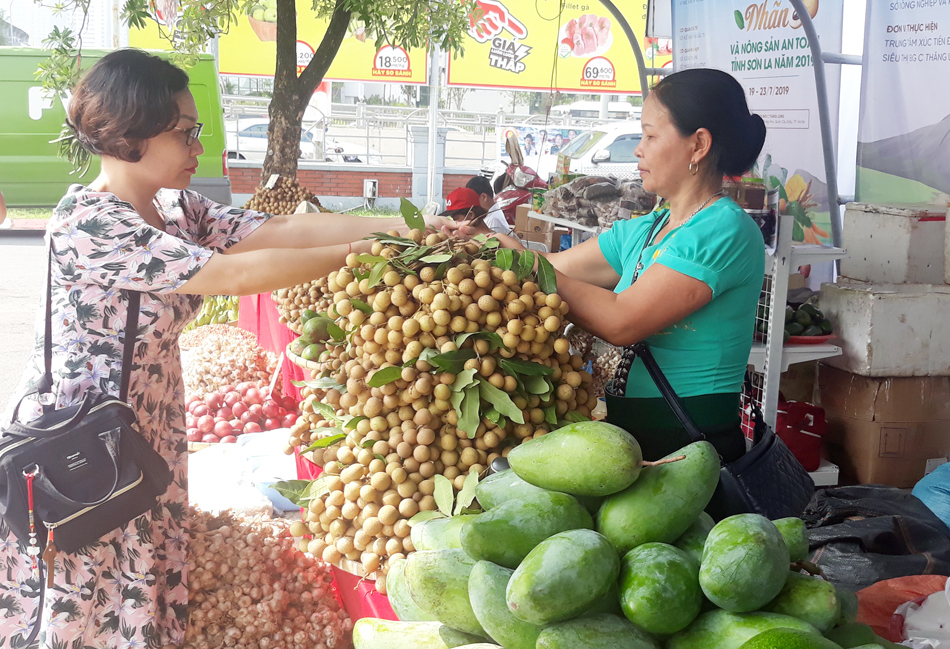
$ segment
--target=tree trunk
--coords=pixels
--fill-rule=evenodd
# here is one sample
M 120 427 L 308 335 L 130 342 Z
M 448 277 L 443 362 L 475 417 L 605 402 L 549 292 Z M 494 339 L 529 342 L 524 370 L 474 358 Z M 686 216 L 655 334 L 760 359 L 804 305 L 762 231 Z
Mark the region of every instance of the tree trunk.
M 304 111 L 314 91 L 321 82 L 340 48 L 350 20 L 351 13 L 343 8 L 343 0 L 338 0 L 330 20 L 327 31 L 309 64 L 298 77 L 297 73 L 296 44 L 297 38 L 295 0 L 277 0 L 277 24 L 276 65 L 273 96 L 269 106 L 268 149 L 263 165 L 261 181 L 265 182 L 273 174 L 296 177 L 300 152 L 301 125 Z

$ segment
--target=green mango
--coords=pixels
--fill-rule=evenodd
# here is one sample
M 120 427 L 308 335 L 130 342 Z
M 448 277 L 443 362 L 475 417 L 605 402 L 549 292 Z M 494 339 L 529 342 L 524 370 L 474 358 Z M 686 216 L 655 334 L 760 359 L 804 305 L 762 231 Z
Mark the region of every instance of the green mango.
M 836 590 L 840 606 L 840 614 L 835 626 L 840 626 L 855 622 L 857 617 L 859 606 L 859 602 L 855 592 L 844 587 L 838 586 Z
M 786 628 L 777 628 L 766 631 L 755 636 L 742 645 L 740 649 L 841 649 L 838 645 L 815 633 Z
M 435 518 L 413 525 L 410 534 L 410 538 L 415 550 L 438 550 L 461 549 L 460 532 L 464 523 L 475 515 L 462 515 L 449 518 Z
M 798 309 L 795 314 L 794 321 L 799 324 L 806 328 L 812 325 L 813 319 L 811 315 L 806 311 Z
M 434 617 L 444 624 L 464 632 L 484 637 L 486 634 L 480 625 L 472 609 L 468 593 L 468 579 L 475 562 L 461 549 L 432 551 L 416 551 L 409 555 L 404 571 L 404 576 L 411 598 L 426 614 Z
M 488 641 L 488 637 L 483 637 L 463 632 L 448 626 L 442 625 L 439 629 L 439 635 L 449 649 L 453 649 L 461 647 L 482 646 L 486 646 L 484 643 Z M 488 644 L 487 646 L 497 647 L 497 645 Z
M 806 560 L 809 554 L 809 545 L 806 527 L 804 521 L 795 517 L 791 517 L 774 520 L 773 522 L 784 538 L 789 549 L 790 561 L 794 563 Z
M 839 645 L 844 649 L 854 649 L 868 645 L 879 645 L 886 649 L 907 649 L 902 645 L 893 643 L 877 635 L 869 625 L 853 622 L 833 629 L 825 634 L 825 637 Z
M 807 623 L 793 617 L 767 612 L 733 613 L 717 609 L 702 614 L 683 630 L 667 639 L 665 649 L 738 649 L 750 639 L 759 634 L 774 628 L 791 628 L 814 634 L 820 637 L 816 629 Z
M 662 635 L 676 633 L 691 623 L 699 614 L 703 599 L 698 579 L 699 564 L 687 553 L 671 545 L 659 543 L 645 543 L 631 550 L 622 558 L 620 579 L 621 603 L 624 613 L 629 620 L 649 633 Z
M 421 649 L 452 649 L 443 640 L 439 633 L 442 624 L 434 621 L 428 622 L 409 622 L 385 620 L 376 618 L 363 618 L 356 621 L 353 628 L 353 645 L 354 649 Z
M 550 490 L 586 496 L 606 496 L 623 490 L 635 482 L 641 472 L 642 452 L 634 437 L 622 429 L 605 422 L 587 421 L 570 424 L 512 449 L 508 456 L 509 464 L 516 474 L 531 484 Z
M 718 483 L 720 466 L 718 453 L 710 443 L 703 441 L 688 445 L 671 456 L 685 455 L 686 459 L 662 465 L 644 468 L 638 480 L 625 490 L 606 498 L 596 517 L 596 529 L 607 538 L 621 556 L 640 544 L 651 542 L 672 543 L 685 532 L 708 504 Z
M 328 326 L 334 322 L 327 317 L 316 316 L 303 323 L 301 330 L 301 338 L 311 343 L 323 343 L 330 339 L 328 331 Z
M 795 572 L 790 572 L 786 582 L 778 596 L 762 608 L 762 610 L 788 615 L 801 619 L 811 624 L 822 633 L 829 631 L 836 623 L 840 615 L 840 605 L 834 585 L 824 579 L 808 576 Z
M 518 500 L 510 500 L 488 511 L 468 519 L 462 526 L 460 536 L 462 547 L 473 559 L 489 561 L 514 570 L 535 546 L 554 534 L 573 529 L 593 529 L 593 519 L 584 507 L 573 497 L 567 494 L 555 492 L 534 493 Z
M 591 515 L 593 517 L 595 517 L 606 497 L 575 495 L 574 496 Z
M 578 616 L 589 617 L 607 613 L 618 616 L 624 616 L 620 601 L 620 590 L 618 582 L 614 581 L 605 595 L 599 600 L 594 603 Z
M 592 617 L 584 617 L 561 622 L 545 628 L 538 637 L 536 649 L 659 649 L 659 645 L 649 635 L 627 620 L 607 613 Z
M 519 619 L 534 625 L 544 626 L 577 616 L 589 608 L 606 594 L 619 575 L 619 558 L 607 539 L 592 530 L 578 529 L 555 534 L 535 547 L 513 573 L 506 588 L 506 599 L 509 610 Z
M 488 511 L 508 501 L 520 499 L 526 496 L 541 493 L 545 493 L 549 491 L 533 485 L 520 478 L 514 471 L 509 469 L 488 476 L 476 485 L 476 498 L 483 509 Z
M 715 522 L 710 515 L 705 512 L 701 512 L 697 518 L 683 534 L 673 542 L 674 546 L 684 551 L 695 559 L 697 565 L 701 562 L 704 544 L 709 532 L 714 527 Z
M 476 644 L 457 645 L 455 649 L 498 649 L 499 645 L 491 643 L 474 643 Z
M 526 623 L 517 618 L 509 611 L 506 601 L 506 587 L 514 571 L 486 561 L 478 561 L 472 570 L 469 580 L 469 597 L 476 617 L 489 636 L 507 649 L 535 649 L 537 639 L 543 627 Z
M 422 610 L 413 600 L 405 583 L 404 572 L 406 560 L 401 559 L 391 563 L 386 578 L 387 597 L 395 613 L 400 621 L 436 621 L 435 617 Z
M 762 607 L 774 599 L 782 589 L 787 579 L 789 568 L 789 551 L 784 539 L 774 524 L 764 517 L 757 514 L 741 514 L 726 518 L 714 527 L 707 538 L 699 573 L 699 581 L 703 591 L 710 601 L 721 608 L 734 613 L 753 611 Z
M 789 333 L 790 335 L 795 336 L 801 335 L 805 328 L 804 326 L 796 322 L 790 322 L 785 327 L 785 331 Z

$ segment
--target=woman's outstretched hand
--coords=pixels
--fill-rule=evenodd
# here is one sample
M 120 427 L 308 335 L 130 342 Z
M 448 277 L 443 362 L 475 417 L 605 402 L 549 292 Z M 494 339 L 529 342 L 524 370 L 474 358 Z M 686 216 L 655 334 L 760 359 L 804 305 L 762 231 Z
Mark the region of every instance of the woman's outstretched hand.
M 502 233 L 494 233 L 492 236 L 500 242 L 500 247 L 517 250 L 525 250 L 525 246 L 516 238 Z
M 440 231 L 448 235 L 459 237 L 465 239 L 475 235 L 476 233 L 473 227 L 463 221 L 457 221 L 448 217 L 437 215 L 425 215 L 424 218 L 426 226 L 426 231 Z

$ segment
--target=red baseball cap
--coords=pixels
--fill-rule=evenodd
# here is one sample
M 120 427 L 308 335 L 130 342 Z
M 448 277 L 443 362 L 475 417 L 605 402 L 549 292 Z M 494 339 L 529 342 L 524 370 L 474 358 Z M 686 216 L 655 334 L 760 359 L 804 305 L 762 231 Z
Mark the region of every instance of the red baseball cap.
M 446 211 L 455 211 L 465 209 L 469 209 L 480 206 L 480 196 L 473 190 L 468 188 L 462 187 L 454 190 L 446 197 Z

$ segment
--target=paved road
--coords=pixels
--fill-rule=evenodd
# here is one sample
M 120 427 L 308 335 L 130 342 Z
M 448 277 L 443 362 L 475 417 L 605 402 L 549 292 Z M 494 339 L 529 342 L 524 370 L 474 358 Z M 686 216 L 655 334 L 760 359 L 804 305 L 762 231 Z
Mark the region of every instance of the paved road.
M 0 241 L 0 413 L 6 410 L 7 403 L 20 379 L 34 340 L 34 321 L 45 282 L 45 251 L 42 236 L 1 236 Z

